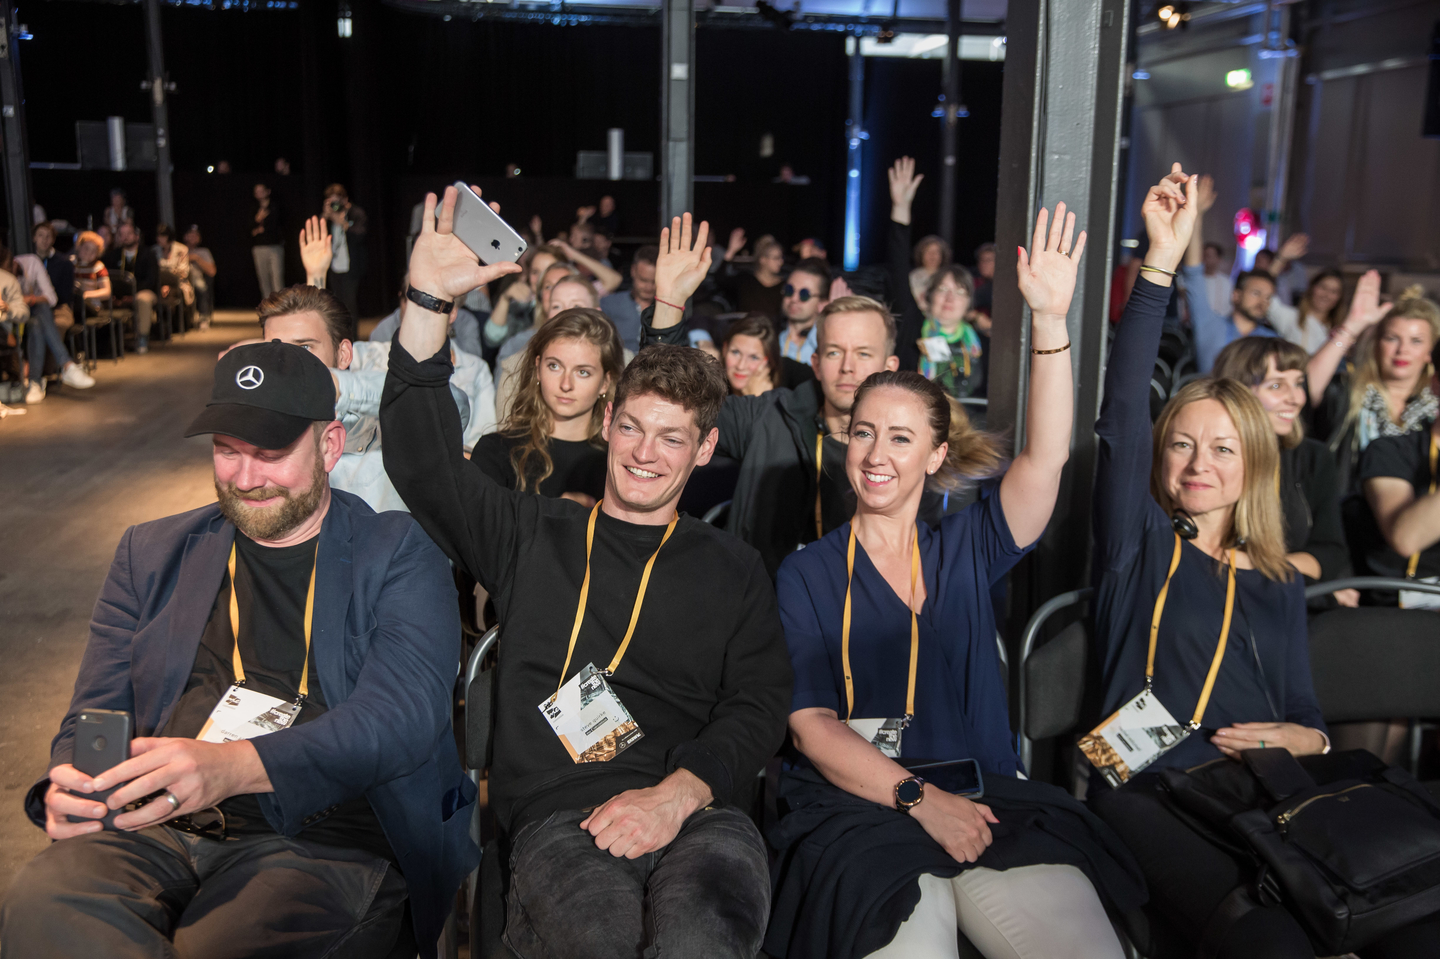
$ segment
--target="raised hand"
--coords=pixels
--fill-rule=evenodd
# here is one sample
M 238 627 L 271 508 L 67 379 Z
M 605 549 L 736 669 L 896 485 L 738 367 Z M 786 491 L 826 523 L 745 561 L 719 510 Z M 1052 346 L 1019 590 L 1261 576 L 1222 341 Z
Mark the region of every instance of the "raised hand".
M 1057 203 L 1054 222 L 1047 228 L 1049 213 L 1044 207 L 1038 212 L 1030 253 L 1022 247 L 1018 251 L 1019 287 L 1034 316 L 1064 317 L 1069 308 L 1074 289 L 1079 260 L 1084 250 L 1087 234 L 1083 231 L 1074 239 L 1075 214 L 1066 212 L 1065 203 Z
M 415 289 L 446 300 L 458 299 L 473 290 L 502 276 L 520 271 L 518 264 L 505 262 L 488 266 L 480 265 L 478 256 L 453 234 L 454 208 L 459 194 L 453 186 L 446 188 L 439 209 L 438 224 L 436 219 L 437 198 L 433 193 L 427 194 L 421 232 L 416 238 L 409 262 L 409 283 Z M 479 187 L 472 187 L 478 195 Z
M 1363 274 L 1357 285 L 1344 326 L 1352 333 L 1357 336 L 1366 329 L 1378 323 L 1390 310 L 1393 304 L 1381 304 L 1380 299 L 1381 278 L 1377 270 L 1372 269 Z
M 595 205 L 577 207 L 576 216 L 577 222 L 584 223 L 597 213 L 597 209 Z
M 844 297 L 852 295 L 852 291 L 843 277 L 837 276 L 831 282 L 828 293 L 828 300 L 832 301 Z
M 687 212 L 681 217 L 673 218 L 671 226 L 662 230 L 656 266 L 656 298 L 681 307 L 700 286 L 711 268 L 712 254 L 708 242 L 709 224 L 702 221 L 692 240 L 692 215 Z
M 312 215 L 305 223 L 300 233 L 299 240 L 301 259 L 305 269 L 307 280 L 311 285 L 322 286 L 331 262 L 333 253 L 330 235 L 325 222 L 317 215 Z
M 732 259 L 744 248 L 746 241 L 746 234 L 744 228 L 736 227 L 731 232 L 725 255 L 725 259 L 728 261 Z
M 917 190 L 925 176 L 915 173 L 915 160 L 910 157 L 901 157 L 895 161 L 887 172 L 892 203 L 892 221 L 909 225 L 911 209 Z
M 1149 241 L 1146 263 L 1173 272 L 1190 242 L 1195 226 L 1198 200 L 1197 194 L 1209 178 L 1187 175 L 1182 171 L 1179 163 L 1174 163 L 1170 173 L 1148 191 L 1141 210 Z
M 1309 236 L 1304 233 L 1296 233 L 1287 238 L 1281 246 L 1278 252 L 1278 257 L 1288 262 L 1304 257 L 1308 251 Z
M 1199 212 L 1203 213 L 1208 211 L 1215 204 L 1217 197 L 1217 192 L 1214 186 L 1213 178 L 1208 174 L 1199 176 L 1198 189 L 1198 196 Z M 1178 162 L 1175 167 L 1179 166 Z

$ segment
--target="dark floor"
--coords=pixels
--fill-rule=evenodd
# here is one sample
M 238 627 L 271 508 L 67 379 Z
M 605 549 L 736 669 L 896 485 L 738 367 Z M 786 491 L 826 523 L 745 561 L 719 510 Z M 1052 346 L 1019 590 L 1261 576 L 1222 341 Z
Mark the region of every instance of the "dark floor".
M 0 419 L 0 664 L 0 890 L 7 888 L 20 866 L 47 844 L 46 836 L 24 817 L 21 800 L 32 783 L 46 771 L 50 742 L 66 709 L 86 637 L 90 613 L 122 532 L 130 526 L 214 501 L 208 437 L 182 438 L 183 429 L 208 398 L 217 351 L 237 339 L 259 335 L 251 313 L 220 314 L 210 331 L 193 331 L 142 356 L 129 355 L 118 364 L 103 360 L 94 373 L 98 385 L 85 392 L 55 386 L 42 404 L 26 407 L 26 414 Z

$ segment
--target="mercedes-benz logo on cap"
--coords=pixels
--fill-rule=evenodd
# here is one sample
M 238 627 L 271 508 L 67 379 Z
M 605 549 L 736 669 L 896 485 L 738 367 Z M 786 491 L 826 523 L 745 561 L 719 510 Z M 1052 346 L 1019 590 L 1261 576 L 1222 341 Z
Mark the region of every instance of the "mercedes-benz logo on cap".
M 250 365 L 240 370 L 236 376 L 236 384 L 243 389 L 250 390 L 257 389 L 264 381 L 264 372 L 258 366 Z

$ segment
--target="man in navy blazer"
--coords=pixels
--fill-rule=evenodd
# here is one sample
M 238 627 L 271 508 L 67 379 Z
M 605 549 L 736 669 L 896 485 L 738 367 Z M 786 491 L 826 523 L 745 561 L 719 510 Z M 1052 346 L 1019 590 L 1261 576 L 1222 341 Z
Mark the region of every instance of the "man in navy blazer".
M 277 341 L 232 349 L 217 365 L 213 398 L 188 432 L 213 434 L 217 504 L 127 529 L 97 603 L 70 708 L 52 745 L 51 770 L 27 795 L 26 812 L 57 841 L 27 865 L 0 906 L 0 953 L 7 959 L 34 956 L 386 956 L 401 933 L 407 895 L 420 953 L 431 956 L 456 889 L 479 860 L 468 830 L 475 789 L 460 767 L 450 725 L 460 630 L 453 580 L 444 556 L 407 513 L 375 513 L 360 498 L 329 488 L 328 475 L 344 448 L 344 427 L 334 419 L 334 386 L 323 363 L 306 350 Z M 78 717 L 97 708 L 133 714 L 132 758 L 92 778 L 75 769 Z M 95 821 L 121 808 L 110 829 Z

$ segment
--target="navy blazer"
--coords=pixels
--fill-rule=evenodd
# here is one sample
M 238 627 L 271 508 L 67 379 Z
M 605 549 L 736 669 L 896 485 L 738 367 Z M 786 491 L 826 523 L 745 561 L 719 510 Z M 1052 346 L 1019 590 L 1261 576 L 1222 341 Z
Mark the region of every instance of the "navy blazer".
M 258 797 L 267 822 L 280 834 L 294 836 L 339 803 L 364 794 L 371 803 L 408 883 L 416 939 L 430 956 L 457 889 L 480 859 L 468 830 L 476 789 L 460 767 L 452 729 L 452 697 L 459 659 L 460 622 L 453 578 L 446 558 L 407 513 L 376 513 L 358 497 L 332 488 L 332 501 L 320 533 L 312 637 L 316 668 L 329 708 L 319 719 L 252 740 L 275 791 Z M 128 528 L 123 536 L 95 607 L 71 705 L 52 744 L 51 767 L 71 761 L 76 715 L 83 707 L 131 711 L 137 736 L 152 736 L 164 728 L 190 677 L 202 635 L 224 577 L 235 528 L 214 505 Z M 45 778 L 27 796 L 27 813 L 43 827 Z

